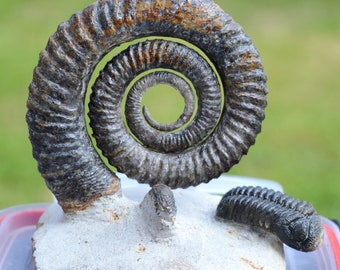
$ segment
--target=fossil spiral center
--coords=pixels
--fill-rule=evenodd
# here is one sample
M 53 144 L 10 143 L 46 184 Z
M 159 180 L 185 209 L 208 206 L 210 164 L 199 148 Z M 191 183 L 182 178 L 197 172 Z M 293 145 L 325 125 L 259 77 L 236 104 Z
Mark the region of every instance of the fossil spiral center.
M 157 122 L 162 125 L 166 125 L 171 124 L 175 122 L 181 117 L 187 107 L 185 103 L 184 97 L 173 87 L 167 84 L 159 84 L 155 86 L 150 88 L 149 88 L 143 97 L 142 101 L 142 105 L 141 112 L 148 123 L 153 122 Z
M 112 156 L 110 153 L 105 155 L 106 150 L 111 147 L 107 143 L 110 138 L 105 134 L 114 133 L 119 129 L 129 130 L 138 143 L 144 147 L 160 153 L 181 153 L 195 147 L 202 142 L 212 133 L 218 122 L 223 105 L 223 94 L 216 75 L 207 61 L 195 51 L 182 44 L 164 40 L 154 40 L 141 42 L 130 47 L 116 56 L 109 62 L 95 82 L 90 104 L 90 118 L 92 118 L 94 133 L 98 145 L 105 156 Z M 142 103 L 143 97 L 147 90 L 159 84 L 166 84 L 178 91 L 185 101 L 184 111 L 176 121 L 168 124 L 162 124 L 154 120 L 149 111 Z M 121 109 L 125 92 L 129 92 L 126 97 L 124 115 L 121 115 Z M 121 139 L 111 137 L 114 142 L 112 148 L 119 147 Z M 143 76 L 134 83 L 133 79 L 149 71 L 153 72 Z M 105 131 L 100 129 L 106 125 Z
M 191 88 L 187 82 L 179 76 L 168 71 L 157 71 L 149 74 L 137 81 L 129 92 L 127 96 L 125 112 L 127 123 L 130 128 L 137 137 L 139 137 L 140 130 L 137 128 L 147 128 L 143 126 L 138 127 L 141 123 L 136 123 L 144 120 L 149 126 L 161 132 L 172 132 L 183 127 L 190 121 L 195 109 L 195 97 Z M 183 113 L 178 117 L 177 121 L 166 124 L 162 124 L 153 119 L 146 105 L 142 106 L 142 99 L 148 90 L 151 88 L 160 85 L 168 85 L 178 92 L 182 97 L 184 99 L 185 105 Z M 160 110 L 167 106 L 168 101 L 163 99 L 161 104 L 157 104 Z M 143 118 L 139 117 L 138 114 L 142 114 Z
M 141 108 L 144 118 L 147 115 L 144 114 L 149 114 L 152 119 L 156 122 L 163 124 L 169 124 L 174 122 L 178 120 L 184 111 L 185 105 L 184 98 L 180 95 L 176 89 L 169 85 L 165 84 L 160 84 L 153 87 L 149 88 L 143 97 L 142 102 L 142 108 Z M 148 121 L 152 121 L 150 118 Z

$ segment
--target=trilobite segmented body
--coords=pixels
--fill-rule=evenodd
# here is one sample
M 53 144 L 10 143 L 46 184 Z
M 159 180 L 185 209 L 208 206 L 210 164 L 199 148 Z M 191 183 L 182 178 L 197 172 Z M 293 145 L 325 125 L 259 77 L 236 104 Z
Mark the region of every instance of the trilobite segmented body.
M 320 218 L 310 203 L 298 200 L 280 192 L 265 188 L 257 187 L 237 187 L 227 192 L 221 200 L 217 208 L 216 215 L 219 219 L 229 220 L 262 228 L 274 234 L 285 244 L 295 249 L 303 251 L 311 251 L 316 249 L 321 243 L 323 239 L 323 226 Z
M 246 153 L 260 131 L 266 104 L 266 76 L 258 53 L 251 40 L 237 23 L 210 0 L 129 1 L 121 0 L 103 0 L 97 2 L 71 17 L 69 21 L 60 25 L 55 34 L 51 36 L 35 70 L 27 104 L 27 120 L 34 156 L 38 162 L 39 169 L 47 184 L 65 210 L 83 208 L 100 195 L 113 193 L 119 189 L 119 180 L 103 163 L 92 144 L 87 131 L 84 114 L 84 101 L 89 81 L 96 66 L 105 55 L 120 45 L 129 42 L 131 46 L 114 57 L 101 72 L 94 85 L 90 105 L 91 126 L 97 145 L 113 166 L 129 177 L 151 185 L 162 183 L 172 188 L 187 187 L 209 181 L 230 169 Z M 147 109 L 140 105 L 141 96 L 150 87 L 160 83 L 167 83 L 178 90 L 186 101 L 185 111 L 175 123 L 164 125 L 155 122 Z

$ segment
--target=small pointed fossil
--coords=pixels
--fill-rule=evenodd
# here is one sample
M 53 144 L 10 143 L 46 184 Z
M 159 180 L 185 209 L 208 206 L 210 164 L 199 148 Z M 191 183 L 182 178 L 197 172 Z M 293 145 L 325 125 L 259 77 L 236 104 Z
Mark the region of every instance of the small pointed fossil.
M 149 231 L 156 237 L 166 237 L 171 235 L 171 230 L 174 224 L 176 216 L 177 210 L 173 193 L 169 187 L 163 184 L 158 184 L 153 186 L 151 190 L 147 193 L 144 199 L 140 205 L 144 216 L 145 221 L 148 225 Z

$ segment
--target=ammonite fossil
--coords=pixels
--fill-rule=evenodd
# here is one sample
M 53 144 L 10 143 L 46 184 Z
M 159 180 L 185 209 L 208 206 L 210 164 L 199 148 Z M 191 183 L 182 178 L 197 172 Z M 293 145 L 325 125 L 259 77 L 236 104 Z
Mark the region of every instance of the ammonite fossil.
M 83 209 L 98 197 L 116 192 L 119 188 L 119 179 L 107 168 L 94 148 L 89 137 L 84 116 L 84 101 L 89 82 L 95 67 L 106 54 L 122 44 L 131 43 L 131 47 L 119 53 L 107 64 L 94 84 L 90 104 L 90 123 L 98 146 L 109 161 L 117 170 L 142 183 L 164 184 L 172 188 L 194 186 L 217 177 L 237 163 L 255 141 L 256 136 L 260 131 L 266 104 L 266 78 L 258 53 L 251 40 L 235 21 L 210 0 L 169 0 L 165 1 L 133 0 L 101 0 L 72 16 L 69 21 L 60 25 L 55 34 L 51 36 L 35 70 L 29 93 L 27 119 L 34 157 L 38 160 L 39 169 L 47 184 L 64 210 Z M 178 121 L 165 125 L 157 123 L 141 104 L 141 97 L 148 88 L 158 83 L 167 83 L 178 90 L 186 101 L 185 109 Z
M 227 192 L 223 197 L 217 208 L 216 215 L 219 219 L 229 220 L 262 228 L 276 235 L 285 244 L 295 249 L 303 251 L 312 251 L 319 247 L 323 240 L 323 226 L 320 218 L 314 209 L 311 204 L 290 197 L 280 192 L 265 188 L 257 187 L 237 187 Z

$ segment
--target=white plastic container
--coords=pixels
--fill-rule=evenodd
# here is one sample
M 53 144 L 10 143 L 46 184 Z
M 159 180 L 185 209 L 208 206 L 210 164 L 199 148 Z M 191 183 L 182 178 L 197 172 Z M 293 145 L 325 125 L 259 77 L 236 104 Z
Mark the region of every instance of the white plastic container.
M 40 217 L 48 206 L 49 204 L 44 203 L 42 204 L 33 204 L 21 205 L 5 209 L 0 212 L 0 270 L 33 270 L 35 269 L 32 257 L 32 236 L 36 228 L 36 225 Z

